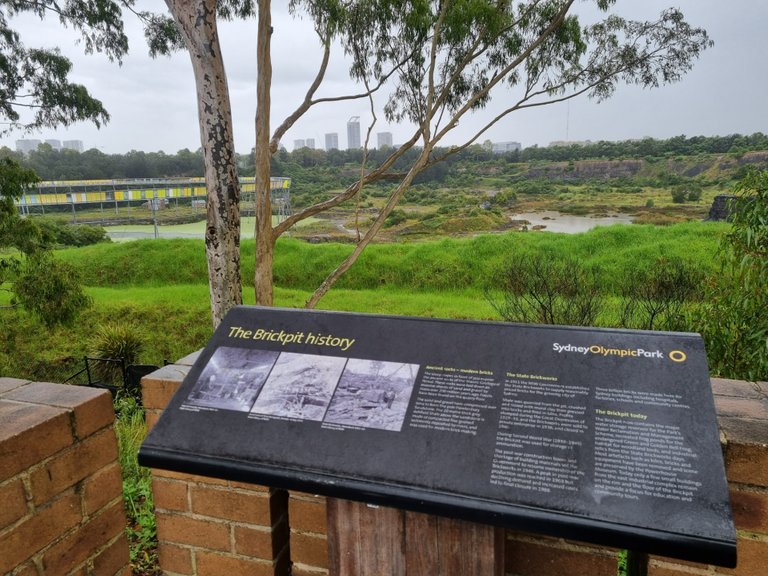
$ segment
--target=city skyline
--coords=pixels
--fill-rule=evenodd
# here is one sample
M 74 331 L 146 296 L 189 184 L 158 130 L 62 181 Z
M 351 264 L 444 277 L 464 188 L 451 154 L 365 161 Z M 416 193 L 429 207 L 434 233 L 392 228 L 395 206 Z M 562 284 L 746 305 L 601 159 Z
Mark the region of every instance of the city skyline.
M 764 95 L 768 90 L 768 73 L 761 38 L 768 16 L 763 0 L 741 0 L 738 11 L 718 0 L 681 0 L 676 3 L 692 25 L 705 27 L 715 43 L 679 82 L 650 91 L 634 86 L 621 86 L 612 98 L 600 104 L 586 98 L 516 113 L 481 136 L 479 142 L 516 140 L 525 147 L 559 141 L 617 141 L 649 137 L 663 139 L 684 134 L 690 136 L 768 133 L 768 115 L 764 115 Z M 120 68 L 100 54 L 84 55 L 73 30 L 63 28 L 54 17 L 43 21 L 29 15 L 14 17 L 12 23 L 28 47 L 57 47 L 73 61 L 73 78 L 104 103 L 112 119 L 100 130 L 84 122 L 67 127 L 70 135 L 107 154 L 134 150 L 176 152 L 183 149 L 196 150 L 201 146 L 193 75 L 188 54 L 182 51 L 169 58 L 149 59 L 140 22 L 126 15 L 125 26 L 131 42 L 131 51 Z M 293 19 L 284 5 L 273 5 L 273 40 L 272 127 L 279 125 L 301 102 L 313 78 L 322 53 L 309 19 Z M 231 93 L 236 149 L 243 154 L 253 148 L 256 78 L 254 21 L 220 22 L 220 33 Z M 372 122 L 369 102 L 363 99 L 323 105 L 312 110 L 287 132 L 282 141 L 288 145 L 295 139 L 311 137 L 319 144 L 328 132 L 338 132 L 351 116 L 358 116 L 364 132 Z M 361 90 L 349 80 L 348 62 L 336 46 L 319 97 L 331 97 Z M 486 107 L 463 121 L 444 145 L 457 144 L 498 111 L 506 96 L 502 90 Z M 615 10 L 625 18 L 652 19 L 672 4 L 669 0 L 648 0 L 642 3 L 618 0 Z M 383 126 L 386 121 L 382 109 L 388 95 L 384 90 L 375 100 L 377 121 L 372 132 L 391 131 L 395 142 L 407 141 L 414 128 L 406 123 Z M 7 133 L 0 143 L 13 149 L 16 138 L 56 138 L 54 129 L 44 129 L 31 134 Z M 578 8 L 587 18 L 595 9 L 585 3 Z M 307 55 L 298 62 L 290 55 L 298 53 Z

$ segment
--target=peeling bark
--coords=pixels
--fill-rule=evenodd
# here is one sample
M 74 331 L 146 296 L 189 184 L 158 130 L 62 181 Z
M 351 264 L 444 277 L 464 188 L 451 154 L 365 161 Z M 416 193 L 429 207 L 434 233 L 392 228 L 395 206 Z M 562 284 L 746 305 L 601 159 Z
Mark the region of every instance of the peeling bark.
M 215 328 L 229 309 L 242 303 L 242 291 L 240 275 L 240 186 L 236 168 L 232 121 L 228 86 L 219 41 L 216 18 L 217 0 L 166 0 L 167 5 L 181 31 L 192 62 L 196 85 L 201 141 L 203 151 L 207 194 L 207 222 L 205 238 L 212 318 Z

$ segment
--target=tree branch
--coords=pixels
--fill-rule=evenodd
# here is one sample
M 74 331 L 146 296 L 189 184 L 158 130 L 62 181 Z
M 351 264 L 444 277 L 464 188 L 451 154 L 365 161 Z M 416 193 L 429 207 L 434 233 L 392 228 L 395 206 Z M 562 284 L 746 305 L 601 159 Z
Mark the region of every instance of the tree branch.
M 280 140 L 284 135 L 294 124 L 313 104 L 312 98 L 322 82 L 327 68 L 330 56 L 330 36 L 323 39 L 323 57 L 319 69 L 315 78 L 309 88 L 303 101 L 295 111 L 287 117 L 279 127 L 275 131 L 270 142 L 270 154 L 274 154 L 277 150 L 278 145 Z

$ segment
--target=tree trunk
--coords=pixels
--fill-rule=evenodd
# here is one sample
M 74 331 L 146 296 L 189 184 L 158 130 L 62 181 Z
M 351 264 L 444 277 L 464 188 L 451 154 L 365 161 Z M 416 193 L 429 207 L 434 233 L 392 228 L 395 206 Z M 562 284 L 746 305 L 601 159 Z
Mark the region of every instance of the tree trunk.
M 257 103 L 255 123 L 256 134 L 255 143 L 255 235 L 256 253 L 254 285 L 255 293 L 256 305 L 273 306 L 273 256 L 275 240 L 272 225 L 270 167 L 270 115 L 271 101 L 270 90 L 272 73 L 270 47 L 272 29 L 270 0 L 258 0 L 257 58 L 258 68 L 257 91 Z
M 207 194 L 207 221 L 205 237 L 211 308 L 214 327 L 219 324 L 229 309 L 242 303 L 242 290 L 240 278 L 240 189 L 236 166 L 231 111 L 228 87 L 218 36 L 216 18 L 216 0 L 165 0 L 180 29 L 191 59 L 196 85 L 201 141 L 203 151 Z

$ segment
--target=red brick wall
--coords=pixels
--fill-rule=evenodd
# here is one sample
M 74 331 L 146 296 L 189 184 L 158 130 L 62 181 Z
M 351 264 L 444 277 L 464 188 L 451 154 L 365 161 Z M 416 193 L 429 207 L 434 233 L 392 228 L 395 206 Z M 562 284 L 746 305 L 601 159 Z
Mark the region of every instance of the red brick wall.
M 62 574 L 129 575 L 127 542 L 124 531 L 126 524 L 122 498 L 122 485 L 113 426 L 114 416 L 110 393 L 81 387 L 46 383 L 33 383 L 18 379 L 0 378 L 0 573 L 18 575 L 58 575 Z
M 738 533 L 739 566 L 733 570 L 657 557 L 651 557 L 649 574 L 653 576 L 713 576 L 717 575 L 768 576 L 768 385 L 718 379 L 712 379 L 734 515 Z M 194 486 L 231 491 L 230 504 L 253 497 L 251 490 L 268 499 L 266 490 L 255 486 L 247 490 L 245 486 L 199 478 L 188 478 L 160 473 L 155 494 L 156 501 L 170 502 L 159 508 L 160 517 L 172 516 L 220 526 L 235 523 L 229 530 L 230 540 L 217 551 L 210 551 L 196 541 L 176 542 L 164 541 L 160 559 L 182 568 L 171 572 L 182 574 L 223 574 L 225 569 L 203 573 L 199 562 L 195 573 L 192 560 L 205 549 L 208 559 L 245 559 L 237 550 L 237 527 L 244 519 L 227 518 L 226 513 L 212 505 L 205 516 L 191 506 Z M 614 576 L 616 572 L 616 550 L 509 530 L 507 534 L 505 554 L 507 576 L 560 576 L 567 575 Z M 328 574 L 326 510 L 324 498 L 302 493 L 290 493 L 287 514 L 290 526 L 290 553 L 294 576 L 319 576 Z M 152 408 L 151 422 L 155 421 L 195 359 L 192 354 L 176 366 L 163 368 L 144 383 L 145 403 Z M 276 550 L 287 551 L 287 544 L 282 539 L 288 528 L 281 523 L 286 516 L 283 494 L 270 508 L 270 526 L 266 519 L 267 503 L 262 503 L 261 532 L 272 529 L 272 562 L 281 569 L 284 565 L 276 560 Z M 260 562 L 270 561 L 264 544 L 252 557 Z M 161 541 L 170 538 L 171 529 L 167 527 L 161 531 Z
M 153 492 L 157 519 L 160 565 L 167 575 L 224 576 L 246 574 L 253 576 L 287 576 L 290 570 L 288 540 L 287 492 L 254 485 L 183 474 L 153 470 Z M 154 424 L 185 376 L 196 356 L 192 355 L 174 365 L 163 367 L 142 380 L 143 397 L 149 428 Z

